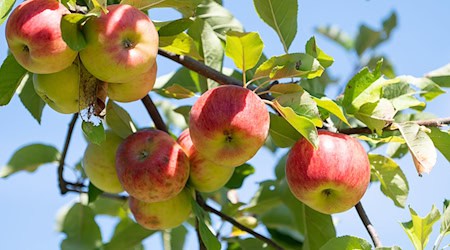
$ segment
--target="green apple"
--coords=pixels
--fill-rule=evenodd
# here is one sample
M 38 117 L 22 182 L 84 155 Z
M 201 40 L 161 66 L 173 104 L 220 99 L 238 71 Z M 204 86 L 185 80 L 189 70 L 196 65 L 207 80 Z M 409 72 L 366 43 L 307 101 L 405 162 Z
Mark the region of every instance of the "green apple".
M 156 80 L 157 70 L 157 65 L 155 61 L 155 64 L 146 72 L 142 74 L 136 79 L 132 81 L 124 83 L 108 83 L 108 97 L 113 100 L 119 102 L 131 102 L 139 100 L 146 96 L 153 88 Z
M 130 210 L 138 224 L 150 230 L 161 230 L 173 228 L 178 226 L 188 219 L 192 211 L 191 200 L 193 199 L 191 192 L 187 189 L 185 189 L 176 196 L 164 201 L 151 203 L 144 202 L 130 196 L 129 203 Z
M 69 48 L 62 38 L 60 24 L 62 16 L 66 14 L 70 14 L 70 11 L 66 8 L 58 0 L 29 0 L 22 3 L 13 10 L 6 24 L 6 39 L 11 52 L 19 64 L 29 71 L 34 73 L 45 74 L 54 73 L 62 70 L 70 66 L 76 57 L 78 53 Z
M 129 5 L 121 4 L 111 5 L 107 7 L 108 13 L 102 13 L 99 18 L 90 18 L 83 27 L 87 45 L 80 53 L 80 57 L 84 65 L 89 72 L 97 78 L 105 82 L 112 83 L 125 83 L 133 80 L 150 69 L 155 62 L 158 49 L 158 44 L 159 40 L 157 31 L 149 17 L 141 11 Z
M 198 153 L 193 144 L 189 133 L 189 129 L 185 129 L 180 135 L 177 141 L 184 150 L 188 156 L 190 160 L 190 168 L 189 183 L 192 187 L 201 192 L 212 192 L 216 191 L 225 185 L 232 176 L 234 171 L 234 167 L 227 167 L 216 164 L 206 159 L 200 154 Z
M 86 174 L 90 181 L 98 188 L 109 193 L 119 193 L 123 191 L 123 189 L 119 181 L 116 170 L 115 161 L 117 148 L 118 148 L 123 139 L 114 133 L 113 131 L 105 130 L 106 138 L 100 145 L 93 143 L 89 143 L 84 153 L 83 160 L 83 167 Z
M 370 181 L 370 165 L 367 154 L 361 144 L 353 137 L 343 134 L 333 133 L 326 131 L 319 131 L 319 145 L 317 151 L 304 137 L 296 142 L 289 152 L 286 164 L 286 179 L 290 189 L 294 196 L 313 209 L 326 214 L 330 214 L 342 212 L 351 208 L 358 203 L 365 193 Z
M 80 112 L 78 111 L 86 107 L 83 101 L 80 105 L 80 94 L 80 73 L 78 65 L 74 63 L 65 69 L 56 73 L 46 74 L 33 74 L 33 84 L 36 92 L 51 108 L 60 113 L 67 114 Z

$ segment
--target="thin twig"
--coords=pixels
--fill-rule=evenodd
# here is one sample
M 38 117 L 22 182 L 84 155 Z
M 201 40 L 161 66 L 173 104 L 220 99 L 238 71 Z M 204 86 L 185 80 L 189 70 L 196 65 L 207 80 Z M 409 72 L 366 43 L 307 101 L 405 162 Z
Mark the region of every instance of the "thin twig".
M 206 203 L 200 195 L 197 195 L 197 202 L 204 210 L 215 214 L 224 220 L 227 221 L 239 229 L 248 233 L 252 235 L 256 238 L 266 243 L 274 248 L 278 250 L 282 250 L 283 248 L 276 243 L 270 239 L 264 236 L 245 226 L 240 223 L 233 218 L 225 214 L 206 204 Z
M 382 247 L 382 244 L 376 231 L 369 219 L 360 201 L 355 206 L 355 207 L 360 218 L 363 223 L 373 242 L 375 247 Z
M 148 95 L 141 99 L 141 100 L 154 123 L 156 128 L 165 132 L 168 133 L 168 129 L 166 125 L 152 100 L 149 95 Z
M 60 192 L 62 194 L 68 193 L 66 192 L 70 191 L 67 189 L 67 183 L 64 179 L 63 174 L 65 164 L 65 160 L 69 146 L 72 135 L 76 122 L 78 118 L 78 113 L 75 113 L 72 118 L 68 126 L 69 126 L 67 133 L 65 142 L 59 163 L 58 169 L 57 169 Z

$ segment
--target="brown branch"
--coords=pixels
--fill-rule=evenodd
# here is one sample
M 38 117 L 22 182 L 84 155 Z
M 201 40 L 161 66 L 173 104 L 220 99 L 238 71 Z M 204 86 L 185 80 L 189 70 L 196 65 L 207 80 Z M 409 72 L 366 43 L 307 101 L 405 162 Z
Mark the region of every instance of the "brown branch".
M 246 232 L 252 235 L 256 238 L 266 243 L 274 248 L 278 250 L 282 250 L 283 248 L 276 243 L 270 239 L 241 224 L 233 218 L 225 214 L 206 204 L 206 203 L 201 196 L 197 192 L 196 199 L 197 203 L 206 211 L 210 212 L 218 216 L 224 220 L 230 223 L 234 226 L 241 230 Z
M 429 127 L 438 127 L 450 124 L 450 117 L 445 117 L 447 118 L 439 118 L 435 119 L 425 120 L 412 121 L 419 125 Z M 346 134 L 372 134 L 373 132 L 367 127 L 361 127 L 357 128 L 351 128 L 340 130 L 339 133 Z M 396 129 L 392 129 L 389 127 L 387 127 L 383 130 L 387 131 L 398 130 Z
M 376 231 L 369 219 L 360 201 L 355 206 L 355 207 L 360 218 L 364 225 L 372 240 L 374 244 L 375 248 L 380 247 L 382 247 L 382 244 Z
M 69 126 L 67 133 L 65 142 L 59 163 L 58 169 L 57 169 L 60 192 L 62 194 L 68 193 L 67 192 L 69 191 L 67 187 L 68 182 L 66 182 L 63 176 L 63 173 L 65 164 L 65 160 L 69 146 L 72 135 L 76 122 L 78 118 L 78 113 L 75 113 L 72 118 L 68 126 Z
M 141 100 L 150 116 L 154 123 L 156 128 L 165 132 L 168 133 L 168 129 L 161 116 L 152 100 L 149 95 L 148 95 L 141 99 Z

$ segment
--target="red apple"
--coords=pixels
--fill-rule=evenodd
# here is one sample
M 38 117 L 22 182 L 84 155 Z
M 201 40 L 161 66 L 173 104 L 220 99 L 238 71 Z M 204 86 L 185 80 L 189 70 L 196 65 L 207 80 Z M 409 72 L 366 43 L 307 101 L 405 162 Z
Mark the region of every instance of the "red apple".
M 141 201 L 131 196 L 129 198 L 129 204 L 130 210 L 138 224 L 150 230 L 161 230 L 173 228 L 178 226 L 188 219 L 191 213 L 192 209 L 191 203 L 192 195 L 188 189 L 185 189 L 174 197 L 164 201 L 151 203 Z
M 80 53 L 81 60 L 88 71 L 100 80 L 110 83 L 119 83 L 130 82 L 151 68 L 155 62 L 159 41 L 158 34 L 152 22 L 148 16 L 136 8 L 129 5 L 120 4 L 107 6 L 108 11 L 107 15 L 103 13 L 99 18 L 92 18 L 87 21 L 83 28 L 84 33 L 87 41 L 87 45 Z
M 116 168 L 119 179 L 125 191 L 136 198 L 146 202 L 157 202 L 169 199 L 177 195 L 184 188 L 189 176 L 189 159 L 182 149 L 170 135 L 162 131 L 153 129 L 143 129 L 127 137 L 119 146 L 116 155 Z
M 237 86 L 227 85 L 211 89 L 204 93 L 195 103 L 190 112 L 190 119 L 189 126 L 191 138 L 197 150 L 207 159 L 223 166 L 236 167 L 246 162 L 254 156 L 264 143 L 267 136 L 270 122 L 269 118 L 269 114 L 262 100 L 253 92 L 245 88 Z
M 71 13 L 58 0 L 28 0 L 19 5 L 13 11 L 6 24 L 6 39 L 10 50 L 19 64 L 32 73 L 46 74 L 58 72 L 70 66 L 76 57 L 78 53 L 70 49 L 61 36 L 60 22 L 63 15 Z
M 178 142 L 188 156 L 190 160 L 190 172 L 189 183 L 192 187 L 201 192 L 212 192 L 216 191 L 225 185 L 231 177 L 233 175 L 234 169 L 233 167 L 225 167 L 214 163 L 206 159 L 200 154 L 197 151 L 190 138 L 189 129 L 185 129 L 180 135 L 177 142 Z
M 320 212 L 327 214 L 337 213 L 345 211 L 351 208 L 358 203 L 363 196 L 368 186 L 370 179 L 370 164 L 366 152 L 360 143 L 353 137 L 343 134 L 339 134 L 326 131 L 319 131 L 319 146 L 317 150 L 305 139 L 303 138 L 296 142 L 289 153 L 286 164 L 286 178 L 291 192 L 301 201 L 310 207 Z

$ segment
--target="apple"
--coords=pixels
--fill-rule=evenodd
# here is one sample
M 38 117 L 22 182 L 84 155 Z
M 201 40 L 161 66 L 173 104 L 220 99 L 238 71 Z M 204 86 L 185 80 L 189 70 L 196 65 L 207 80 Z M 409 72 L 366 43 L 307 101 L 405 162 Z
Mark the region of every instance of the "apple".
M 189 129 L 185 129 L 180 135 L 177 141 L 184 150 L 190 160 L 190 173 L 188 182 L 192 187 L 201 192 L 212 192 L 216 191 L 225 185 L 231 177 L 233 175 L 234 169 L 233 167 L 225 167 L 214 163 L 206 159 L 200 154 L 198 153 L 193 144 L 189 133 Z
M 155 64 L 146 72 L 142 74 L 136 79 L 129 82 L 123 83 L 108 83 L 108 97 L 113 100 L 119 102 L 132 102 L 141 99 L 147 95 L 152 89 L 154 85 L 156 80 L 157 70 L 157 65 L 155 61 Z
M 73 63 L 73 64 L 61 71 L 49 74 L 33 74 L 33 83 L 36 93 L 55 111 L 65 114 L 76 113 L 83 109 L 87 106 L 83 101 L 80 105 L 80 94 L 80 73 L 78 64 Z
M 115 164 L 116 154 L 117 149 L 123 140 L 120 136 L 116 135 L 112 130 L 105 131 L 106 139 L 99 145 L 93 143 L 89 143 L 84 153 L 82 164 L 86 175 L 96 187 L 106 192 L 113 193 L 119 193 L 123 191 L 123 189 L 117 175 Z
M 169 199 L 177 195 L 184 187 L 187 182 L 189 175 L 189 159 L 179 144 L 168 134 L 162 131 L 154 129 L 143 129 L 125 138 L 118 148 L 116 156 L 116 168 L 119 179 L 123 187 L 129 194 L 137 199 L 147 202 L 157 202 Z
M 130 82 L 151 68 L 155 62 L 158 49 L 159 38 L 153 23 L 148 16 L 136 8 L 129 5 L 121 4 L 107 6 L 108 14 L 103 13 L 99 18 L 90 18 L 85 24 L 83 28 L 84 34 L 88 45 L 80 52 L 80 57 L 87 70 L 96 77 L 101 80 L 110 83 L 121 83 Z
M 20 65 L 30 72 L 44 74 L 54 73 L 69 67 L 77 56 L 77 52 L 69 48 L 62 38 L 61 33 L 60 24 L 62 16 L 66 14 L 70 14 L 70 11 L 66 8 L 57 0 L 28 0 L 17 6 L 12 12 L 6 24 L 6 38 L 10 51 Z
M 286 179 L 290 189 L 294 196 L 299 200 L 313 209 L 326 214 L 330 214 L 342 212 L 351 208 L 358 203 L 365 193 L 370 181 L 370 165 L 367 154 L 361 144 L 353 137 L 343 134 L 334 133 L 326 131 L 318 131 L 319 145 L 317 151 L 306 139 L 302 138 L 296 142 L 289 152 L 286 164 Z
M 220 165 L 231 167 L 236 167 L 246 162 L 253 157 L 256 153 L 263 145 L 268 134 L 270 120 L 268 111 L 260 98 L 254 92 L 239 86 L 227 85 L 217 87 L 206 91 L 194 104 L 190 112 L 189 128 L 191 137 L 196 149 L 207 159 Z
M 151 203 L 141 201 L 132 196 L 129 197 L 129 208 L 137 223 L 149 230 L 161 230 L 173 228 L 178 226 L 188 219 L 191 213 L 192 209 L 191 203 L 192 195 L 188 189 L 185 189 L 174 197 L 164 201 Z

